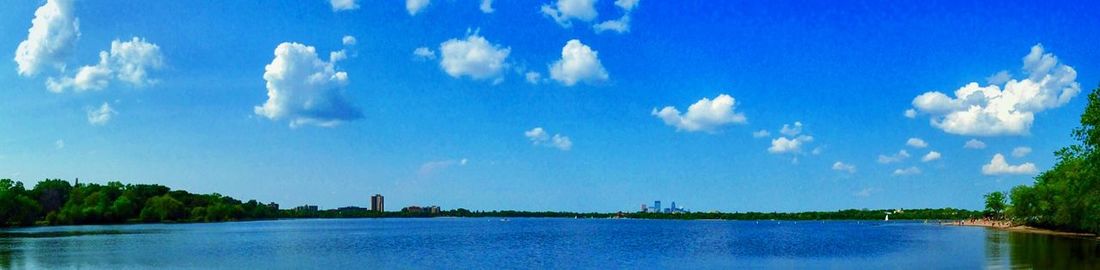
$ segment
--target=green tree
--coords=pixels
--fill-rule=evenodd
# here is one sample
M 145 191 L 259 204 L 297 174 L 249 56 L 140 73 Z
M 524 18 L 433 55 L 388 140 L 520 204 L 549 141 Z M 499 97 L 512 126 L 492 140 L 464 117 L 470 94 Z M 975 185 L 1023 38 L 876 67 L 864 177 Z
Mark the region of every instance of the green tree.
M 1002 218 L 1004 211 L 1007 207 L 1006 197 L 1004 193 L 999 191 L 997 192 L 993 192 L 985 195 L 985 210 L 986 215 L 993 218 L 998 219 Z
M 1012 189 L 1013 204 L 1009 212 L 1011 219 L 1023 221 L 1032 226 L 1073 231 L 1100 233 L 1100 155 L 1097 151 L 1100 145 L 1100 88 L 1096 88 L 1088 96 L 1088 103 L 1080 119 L 1081 126 L 1073 130 L 1072 135 L 1079 143 L 1062 148 L 1056 152 L 1057 162 L 1050 170 L 1042 172 L 1031 187 L 1022 186 Z
M 147 222 L 156 222 L 175 221 L 183 219 L 186 215 L 185 209 L 183 204 L 168 194 L 165 195 L 154 197 L 148 200 L 140 214 L 140 219 Z

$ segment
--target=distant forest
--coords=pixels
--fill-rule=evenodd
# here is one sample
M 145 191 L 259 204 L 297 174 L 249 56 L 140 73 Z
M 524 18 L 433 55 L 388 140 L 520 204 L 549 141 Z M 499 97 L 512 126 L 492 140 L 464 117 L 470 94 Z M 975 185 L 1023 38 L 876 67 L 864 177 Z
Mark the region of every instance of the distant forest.
M 848 210 L 828 212 L 772 213 L 757 212 L 735 213 L 704 212 L 686 213 L 584 213 L 562 212 L 496 211 L 471 211 L 463 209 L 436 212 L 418 211 L 377 212 L 359 208 L 339 209 L 315 211 L 287 209 L 277 209 L 277 205 L 261 203 L 255 200 L 245 202 L 219 194 L 195 194 L 181 190 L 173 190 L 163 185 L 109 183 L 105 185 L 90 183 L 72 184 L 66 180 L 54 179 L 41 181 L 29 190 L 20 182 L 4 179 L 0 183 L 0 222 L 5 226 L 108 224 L 194 222 L 210 222 L 291 218 L 371 218 L 430 217 L 546 217 L 609 218 L 678 219 L 779 220 L 882 220 L 889 211 L 892 219 L 931 219 L 935 220 L 972 218 L 982 215 L 980 211 L 945 208 L 941 209 L 875 210 Z
M 1057 230 L 1100 234 L 1100 155 L 1097 151 L 1100 145 L 1100 88 L 1096 88 L 1088 96 L 1088 103 L 1080 119 L 1081 126 L 1073 130 L 1071 134 L 1079 143 L 1062 148 L 1055 153 L 1059 162 L 1052 168 L 1038 175 L 1033 186 L 1020 185 L 1014 188 L 1006 196 L 1004 192 L 994 192 L 986 195 L 986 215 L 993 218 L 1006 218 L 1020 224 Z

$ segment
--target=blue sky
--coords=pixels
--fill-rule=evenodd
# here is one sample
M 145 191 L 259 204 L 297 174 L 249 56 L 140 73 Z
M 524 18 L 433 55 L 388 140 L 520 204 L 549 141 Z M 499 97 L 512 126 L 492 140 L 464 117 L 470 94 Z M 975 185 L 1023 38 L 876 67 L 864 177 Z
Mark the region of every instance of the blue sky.
M 368 204 L 370 194 L 384 193 L 390 206 L 437 204 L 447 208 L 591 211 L 628 211 L 658 199 L 702 211 L 792 211 L 854 208 L 981 207 L 981 194 L 1031 182 L 1032 177 L 1055 162 L 1052 152 L 1073 142 L 1069 135 L 1085 105 L 1083 96 L 1099 84 L 1100 5 L 1085 1 L 1025 3 L 934 1 L 929 2 L 821 1 L 790 3 L 767 1 L 491 1 L 487 13 L 479 0 L 421 1 L 49 1 L 9 2 L 0 13 L 0 51 L 10 56 L 0 64 L 0 176 L 32 183 L 45 178 L 157 183 L 196 192 L 212 192 L 292 206 L 307 203 L 330 207 Z M 957 96 L 954 92 L 972 82 L 978 95 Z M 964 148 L 969 140 L 981 141 L 985 148 Z

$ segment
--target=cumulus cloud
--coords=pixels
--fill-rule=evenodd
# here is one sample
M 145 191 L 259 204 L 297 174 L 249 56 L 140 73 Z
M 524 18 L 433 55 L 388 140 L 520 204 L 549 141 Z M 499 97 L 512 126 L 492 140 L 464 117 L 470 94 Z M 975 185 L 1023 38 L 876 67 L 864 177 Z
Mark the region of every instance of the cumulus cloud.
M 18 74 L 27 77 L 35 76 L 45 68 L 52 67 L 62 71 L 65 66 L 65 61 L 71 54 L 80 35 L 79 26 L 79 21 L 74 15 L 73 0 L 49 0 L 37 9 L 26 39 L 19 43 L 15 52 L 14 60 L 17 64 Z
M 94 90 L 99 90 L 107 87 L 112 79 L 116 79 L 136 87 L 142 87 L 156 83 L 157 80 L 148 78 L 150 71 L 157 70 L 163 67 L 164 59 L 159 47 L 155 44 L 147 42 L 143 38 L 134 37 L 128 41 L 113 40 L 109 52 L 102 50 L 99 54 L 100 59 L 98 64 L 91 66 L 82 66 L 73 77 L 64 77 L 59 79 L 49 78 L 46 83 L 47 89 L 53 92 L 61 92 L 71 88 L 77 91 Z
M 795 136 L 801 133 L 803 124 L 799 121 L 797 121 L 792 124 L 784 124 L 781 128 L 779 132 L 784 135 L 791 136 Z
M 923 162 L 929 162 L 940 159 L 941 158 L 941 154 L 939 152 L 935 151 L 930 151 L 930 152 L 923 156 L 921 160 Z
M 813 141 L 813 136 L 801 135 L 793 138 L 781 137 L 776 138 L 771 141 L 771 145 L 768 149 L 769 153 L 777 154 L 790 153 L 796 153 L 800 152 L 803 145 L 809 143 Z
M 357 44 L 357 40 L 354 36 L 346 35 L 341 40 L 343 45 L 346 46 L 353 46 Z
M 801 135 L 803 132 L 803 124 L 799 121 L 797 121 L 792 124 L 785 124 L 780 128 L 779 133 L 783 135 L 772 140 L 767 152 L 775 154 L 792 153 L 796 154 L 801 153 L 802 147 L 806 144 L 813 142 L 814 138 L 808 135 Z M 815 155 L 819 154 L 822 150 L 819 146 L 810 152 Z
M 893 173 L 893 175 L 898 176 L 903 176 L 916 175 L 922 173 L 922 171 L 918 168 L 914 166 L 910 167 L 901 169 L 896 169 Z
M 832 165 L 832 169 L 837 171 L 841 171 L 851 173 L 855 173 L 856 171 L 856 166 L 839 161 L 837 161 Z
M 983 142 L 979 140 L 975 139 L 970 139 L 964 144 L 964 148 L 971 149 L 982 149 L 986 148 L 986 144 Z
M 601 33 L 606 31 L 610 31 L 618 33 L 625 33 L 630 31 L 630 15 L 626 14 L 618 19 L 604 21 L 593 26 L 596 33 Z
M 906 143 L 906 145 L 916 148 L 924 148 L 928 146 L 928 144 L 923 140 L 919 138 L 909 138 Z
M 430 0 L 406 0 L 406 8 L 410 16 L 414 16 L 430 4 Z
M 998 85 L 1003 84 L 1011 80 L 1013 76 L 1007 71 L 1003 70 L 990 76 L 986 78 L 987 82 L 987 84 Z
M 552 147 L 564 151 L 570 150 L 572 146 L 572 142 L 569 137 L 559 134 L 551 136 L 541 127 L 536 127 L 523 133 L 533 145 L 539 146 Z
M 596 0 L 557 0 L 553 5 L 545 4 L 541 7 L 541 11 L 544 15 L 549 17 L 563 27 L 571 27 L 573 19 L 588 22 L 592 21 L 597 18 L 598 14 L 595 7 Z
M 422 61 L 431 60 L 436 58 L 436 56 L 435 51 L 432 50 L 426 47 L 418 47 L 420 48 L 416 48 L 413 52 L 415 59 Z
M 916 118 L 917 114 L 916 110 L 911 108 L 904 111 L 903 115 L 907 118 L 913 119 Z
M 529 83 L 534 84 L 538 84 L 541 80 L 542 75 L 540 73 L 532 71 L 530 71 L 525 73 L 525 80 Z
M 906 159 L 911 156 L 907 151 L 903 149 L 895 154 L 887 156 L 888 155 L 878 155 L 878 162 L 882 164 L 886 164 L 899 162 Z
M 87 119 L 89 123 L 93 125 L 100 126 L 107 124 L 117 112 L 112 109 L 108 103 L 104 102 L 100 107 L 87 110 Z
M 985 175 L 996 175 L 1019 174 L 1025 175 L 1034 174 L 1037 172 L 1036 166 L 1032 163 L 1028 162 L 1017 165 L 1012 165 L 1008 164 L 1005 158 L 1001 153 L 995 154 L 990 163 L 982 166 L 982 173 Z
M 593 26 L 595 32 L 600 33 L 606 31 L 612 31 L 618 33 L 625 33 L 630 31 L 630 23 L 631 13 L 637 5 L 639 0 L 616 0 L 615 5 L 624 12 L 620 19 L 608 20 L 600 23 Z
M 359 6 L 356 2 L 356 0 L 329 0 L 333 11 L 339 11 L 354 10 L 359 8 Z
M 1034 45 L 1028 55 L 1024 57 L 1022 70 L 1026 77 L 1021 79 L 1010 79 L 1001 84 L 991 84 L 983 86 L 976 82 L 969 83 L 955 91 L 953 97 L 937 91 L 926 92 L 913 99 L 912 104 L 919 111 L 931 115 L 930 124 L 950 134 L 981 136 L 1018 135 L 1028 134 L 1036 113 L 1062 106 L 1081 91 L 1076 78 L 1077 74 L 1073 67 L 1062 64 L 1052 53 L 1046 53 L 1041 45 Z
M 686 113 L 682 113 L 673 106 L 667 106 L 658 111 L 655 107 L 652 111 L 651 114 L 662 120 L 667 125 L 676 127 L 678 131 L 694 132 L 699 131 L 711 133 L 715 132 L 722 126 L 733 124 L 742 124 L 747 122 L 746 117 L 741 113 L 735 111 L 736 107 L 736 100 L 732 97 L 726 94 L 720 94 L 712 100 L 705 97 L 688 107 Z
M 466 76 L 476 80 L 493 79 L 495 83 L 502 80 L 501 73 L 508 65 L 504 62 L 510 53 L 510 48 L 504 47 L 491 43 L 477 33 L 472 31 L 465 39 L 451 39 L 442 43 L 439 49 L 441 57 L 440 65 L 447 74 L 456 78 Z
M 479 6 L 479 8 L 482 12 L 487 14 L 489 13 L 493 13 L 494 9 L 492 8 L 492 4 L 493 0 L 482 0 Z
M 550 67 L 550 77 L 566 86 L 572 86 L 579 82 L 584 82 L 590 84 L 601 82 L 608 80 L 609 76 L 598 58 L 598 53 L 576 39 L 567 42 L 563 48 L 561 54 L 562 58 L 555 62 Z
M 362 113 L 349 102 L 345 94 L 345 88 L 348 83 L 348 73 L 336 70 L 335 61 L 325 61 L 319 58 L 314 47 L 292 42 L 285 42 L 278 45 L 274 52 L 275 57 L 270 64 L 266 65 L 263 77 L 266 82 L 268 99 L 263 105 L 254 107 L 255 114 L 274 120 L 289 118 L 291 128 L 307 124 L 325 127 L 331 127 L 343 122 L 362 118 Z
M 764 129 L 760 130 L 759 130 L 752 133 L 752 136 L 755 138 L 761 138 L 768 137 L 770 136 L 770 132 L 767 130 L 762 130 Z
M 1021 147 L 1017 147 L 1013 149 L 1012 154 L 1013 157 L 1023 157 L 1031 153 L 1032 151 L 1031 147 L 1022 146 Z

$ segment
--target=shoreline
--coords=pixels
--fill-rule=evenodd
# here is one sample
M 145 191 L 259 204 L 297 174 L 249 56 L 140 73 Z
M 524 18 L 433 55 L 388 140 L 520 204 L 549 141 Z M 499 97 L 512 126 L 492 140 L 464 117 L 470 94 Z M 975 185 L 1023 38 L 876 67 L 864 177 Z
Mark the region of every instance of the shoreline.
M 958 220 L 954 221 L 941 223 L 941 225 L 948 226 L 973 227 L 980 227 L 1011 232 L 1029 233 L 1059 236 L 1100 240 L 1100 236 L 1090 233 L 1084 233 L 1060 231 L 1033 227 L 1025 225 L 1018 225 L 1008 221 L 973 220 Z

